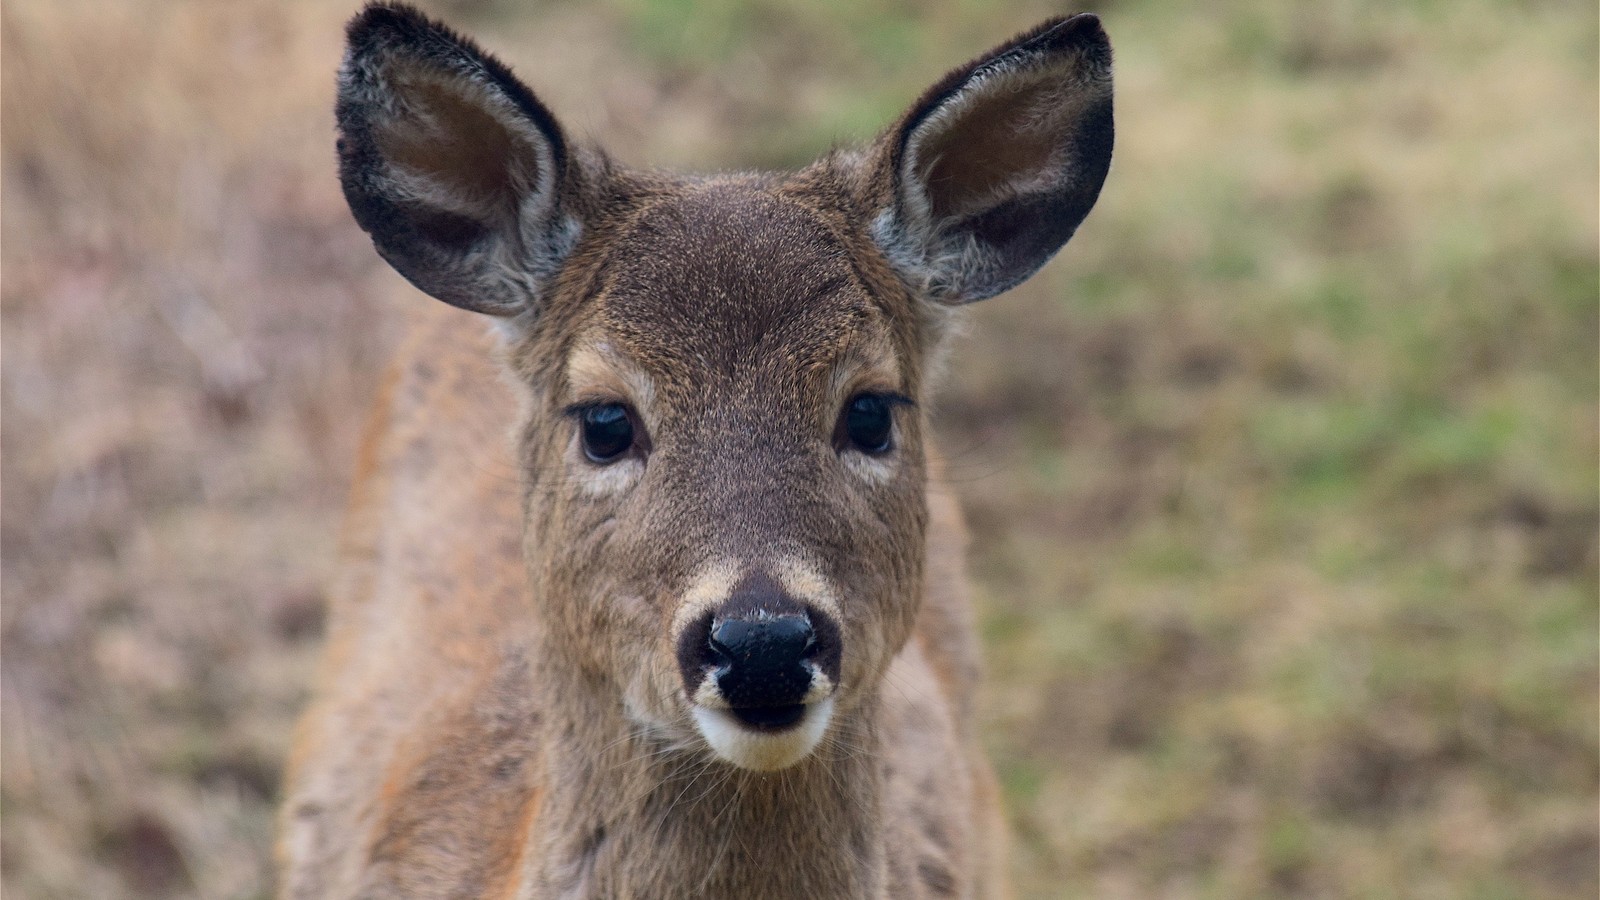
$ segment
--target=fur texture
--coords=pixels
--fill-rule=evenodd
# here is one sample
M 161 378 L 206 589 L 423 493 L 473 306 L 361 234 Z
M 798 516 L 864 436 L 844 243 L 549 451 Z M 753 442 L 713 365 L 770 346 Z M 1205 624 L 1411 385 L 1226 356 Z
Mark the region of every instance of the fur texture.
M 1070 236 L 1096 195 L 1110 157 L 1109 50 L 1092 16 L 1048 23 L 947 76 L 865 153 L 837 153 L 794 175 L 686 179 L 621 171 L 596 150 L 573 146 L 530 92 L 472 44 L 405 7 L 382 3 L 356 17 L 340 82 L 341 174 L 353 210 L 381 253 L 425 292 L 501 320 L 498 340 L 462 313 L 427 310 L 393 368 L 361 451 L 321 686 L 295 737 L 280 835 L 284 897 L 737 897 L 741 898 L 990 897 L 1004 894 L 1003 840 L 993 779 L 972 731 L 977 645 L 965 594 L 960 521 L 926 443 L 925 400 L 952 303 L 976 299 L 1027 276 Z M 807 698 L 805 745 L 712 718 L 723 706 L 679 652 L 685 633 L 752 579 L 825 621 L 830 651 Z M 574 409 L 598 402 L 625 406 L 638 438 L 629 453 L 602 465 L 585 458 Z M 868 454 L 838 440 L 842 411 L 861 394 L 896 395 L 890 450 Z

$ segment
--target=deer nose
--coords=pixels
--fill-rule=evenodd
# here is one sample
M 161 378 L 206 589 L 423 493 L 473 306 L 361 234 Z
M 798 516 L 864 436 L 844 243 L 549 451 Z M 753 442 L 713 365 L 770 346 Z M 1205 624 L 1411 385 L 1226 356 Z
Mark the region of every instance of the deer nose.
M 812 671 L 804 664 L 816 651 L 817 637 L 808 616 L 801 614 L 774 615 L 758 611 L 746 616 L 719 617 L 713 620 L 708 638 L 708 650 L 717 668 L 714 674 L 719 691 L 735 711 L 794 707 L 801 703 L 812 683 Z M 804 711 L 795 709 L 795 719 Z

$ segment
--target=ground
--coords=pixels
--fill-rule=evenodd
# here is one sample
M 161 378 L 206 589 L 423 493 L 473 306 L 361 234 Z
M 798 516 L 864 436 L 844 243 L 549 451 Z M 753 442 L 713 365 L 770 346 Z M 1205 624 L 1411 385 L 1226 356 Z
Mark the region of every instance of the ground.
M 1597 562 L 1600 292 L 1597 31 L 1594 3 L 1336 0 L 1321 4 L 1093 0 L 1117 46 L 1118 150 L 1103 199 L 1063 256 L 1026 287 L 976 307 L 935 411 L 974 534 L 973 559 L 988 666 L 982 729 L 1003 780 L 1022 897 L 1568 898 L 1597 895 Z M 3 343 L 0 885 L 8 898 L 266 897 L 271 823 L 289 726 L 306 697 L 357 426 L 415 294 L 382 265 L 343 207 L 333 172 L 331 90 L 347 3 L 16 0 L 3 8 Z M 444 0 L 429 5 L 506 57 L 577 133 L 605 140 L 626 162 L 701 170 L 798 165 L 834 142 L 863 140 L 945 68 L 1064 8 L 1044 2 L 617 0 L 606 5 Z

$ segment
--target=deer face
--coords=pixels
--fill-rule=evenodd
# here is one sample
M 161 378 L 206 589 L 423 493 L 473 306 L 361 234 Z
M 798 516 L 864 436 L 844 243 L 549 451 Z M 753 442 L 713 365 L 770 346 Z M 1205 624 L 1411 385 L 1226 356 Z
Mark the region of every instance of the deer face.
M 738 177 L 683 181 L 623 174 L 597 154 L 572 149 L 546 109 L 500 65 L 466 41 L 402 7 L 372 7 L 353 22 L 340 85 L 341 177 L 352 208 L 384 257 L 422 289 L 450 303 L 503 319 L 509 366 L 528 398 L 521 442 L 531 586 L 529 630 L 642 728 L 669 742 L 706 746 L 722 760 L 757 771 L 782 768 L 807 757 L 838 715 L 870 702 L 917 620 L 926 520 L 923 402 L 926 364 L 949 306 L 993 295 L 1028 276 L 1067 240 L 1096 197 L 1110 158 L 1109 47 L 1092 16 L 1050 22 L 946 77 L 865 155 L 836 155 L 789 179 Z
M 777 768 L 801 758 L 824 733 L 833 706 L 856 704 L 907 638 L 917 605 L 925 513 L 921 415 L 912 400 L 920 391 L 921 350 L 905 290 L 880 292 L 864 281 L 846 243 L 804 202 L 748 180 L 673 188 L 632 215 L 604 242 L 591 297 L 572 298 L 559 349 L 538 344 L 525 351 L 534 359 L 557 358 L 543 406 L 524 433 L 531 476 L 529 555 L 560 597 L 565 630 L 602 677 L 614 677 L 636 722 L 666 731 L 689 722 L 721 757 L 755 769 Z

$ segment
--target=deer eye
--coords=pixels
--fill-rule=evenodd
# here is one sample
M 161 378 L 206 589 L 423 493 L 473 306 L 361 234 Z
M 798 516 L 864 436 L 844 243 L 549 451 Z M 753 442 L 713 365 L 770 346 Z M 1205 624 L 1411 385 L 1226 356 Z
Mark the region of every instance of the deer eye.
M 578 411 L 580 432 L 584 452 L 587 458 L 593 462 L 603 464 L 613 462 L 630 450 L 635 442 L 634 427 L 627 408 L 621 404 L 609 403 L 588 406 Z
M 870 393 L 863 393 L 855 396 L 847 403 L 841 414 L 838 432 L 844 439 L 835 441 L 841 450 L 847 447 L 871 455 L 880 455 L 892 449 L 892 405 L 897 402 L 906 402 L 902 398 Z

